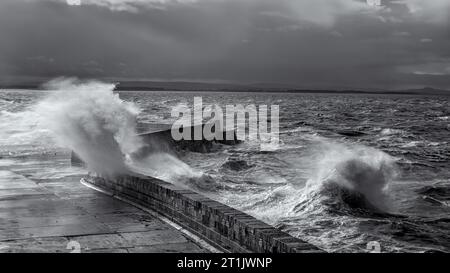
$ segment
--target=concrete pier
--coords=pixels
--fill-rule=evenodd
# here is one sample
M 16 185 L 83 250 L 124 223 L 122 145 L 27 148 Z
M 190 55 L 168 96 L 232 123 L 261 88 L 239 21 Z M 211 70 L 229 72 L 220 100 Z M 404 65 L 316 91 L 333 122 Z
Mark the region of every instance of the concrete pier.
M 234 145 L 240 142 L 237 138 L 235 131 L 221 131 L 220 133 L 222 140 L 218 140 L 214 139 L 214 136 L 208 135 L 202 135 L 202 139 L 196 141 L 194 134 L 196 130 L 203 132 L 204 125 L 198 125 L 186 128 L 190 131 L 190 140 L 184 140 L 184 139 L 176 141 L 172 138 L 172 128 L 167 125 L 160 125 L 156 126 L 154 125 L 142 131 L 138 135 L 142 137 L 145 143 L 149 144 L 149 149 L 142 151 L 145 153 L 158 151 L 171 152 L 175 153 L 185 151 L 207 153 L 213 151 L 216 144 L 227 145 Z M 213 140 L 206 140 L 211 139 Z
M 86 183 L 115 197 L 152 210 L 176 223 L 216 248 L 224 252 L 241 253 L 255 252 L 260 253 L 295 253 L 322 252 L 322 250 L 308 243 L 279 230 L 249 215 L 208 198 L 185 188 L 179 187 L 161 180 L 136 174 L 137 175 L 124 175 L 110 180 L 100 176 L 88 176 L 84 179 Z M 188 140 L 174 141 L 171 136 L 171 129 L 159 129 L 140 134 L 144 141 L 150 145 L 133 155 L 138 158 L 146 156 L 154 152 L 166 152 L 176 154 L 186 151 L 201 152 L 210 152 L 216 144 L 223 145 L 233 145 L 239 143 L 234 132 L 228 132 L 233 138 L 223 141 L 211 140 Z M 75 164 L 83 164 L 74 153 L 71 160 Z M 196 129 L 192 126 L 191 133 Z M 222 132 L 224 136 L 228 133 Z
M 110 180 L 98 176 L 70 175 L 42 178 L 33 177 L 37 170 L 55 165 L 66 169 L 69 164 L 84 165 L 73 153 L 57 155 L 53 153 L 33 159 L 27 158 L 15 159 L 17 165 L 8 165 L 7 169 L 0 166 L 0 252 L 117 252 L 122 253 L 145 252 L 149 253 L 160 252 L 234 252 L 296 253 L 323 252 L 319 248 L 279 230 L 242 212 L 227 206 L 194 192 L 154 178 L 137 175 L 126 175 Z M 170 130 L 161 130 L 142 135 L 150 147 L 167 149 L 176 154 L 185 151 L 208 151 L 216 145 L 232 145 L 238 142 L 220 143 L 203 140 L 173 142 L 170 137 Z M 149 150 L 142 150 L 142 156 L 155 151 Z M 77 173 L 83 173 L 84 169 L 78 169 Z
M 210 248 L 182 232 L 178 227 L 163 221 L 150 213 L 87 187 L 80 183 L 81 176 L 66 177 L 62 180 L 52 179 L 37 181 L 30 180 L 24 176 L 8 170 L 0 170 L 0 252 L 78 252 L 93 252 L 124 253 L 145 252 L 149 253 L 162 252 L 209 252 Z
M 86 177 L 86 182 L 108 192 L 113 196 L 129 201 L 144 207 L 150 208 L 170 219 L 211 244 L 225 252 L 240 253 L 316 253 L 324 251 L 300 239 L 291 236 L 245 213 L 232 208 L 194 192 L 163 181 L 155 178 L 138 175 L 125 175 L 111 180 L 96 176 Z

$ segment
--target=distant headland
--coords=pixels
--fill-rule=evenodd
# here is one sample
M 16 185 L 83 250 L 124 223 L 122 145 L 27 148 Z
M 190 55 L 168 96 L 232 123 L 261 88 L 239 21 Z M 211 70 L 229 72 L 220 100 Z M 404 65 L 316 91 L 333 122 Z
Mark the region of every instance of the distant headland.
M 350 88 L 328 89 L 322 88 L 318 89 L 314 88 L 297 88 L 294 86 L 279 84 L 262 83 L 250 84 L 218 83 L 193 82 L 185 81 L 129 81 L 131 80 L 120 81 L 106 80 L 109 82 L 116 83 L 116 91 L 181 91 L 212 92 L 265 92 L 288 93 L 325 93 L 348 94 L 382 94 L 405 95 L 441 95 L 450 96 L 450 90 L 439 89 L 430 87 L 426 87 L 414 89 L 393 89 L 389 90 L 377 89 Z M 4 84 L 0 83 L 0 89 L 14 89 L 37 90 L 41 90 L 43 82 L 35 81 L 37 82 L 29 82 L 21 84 Z

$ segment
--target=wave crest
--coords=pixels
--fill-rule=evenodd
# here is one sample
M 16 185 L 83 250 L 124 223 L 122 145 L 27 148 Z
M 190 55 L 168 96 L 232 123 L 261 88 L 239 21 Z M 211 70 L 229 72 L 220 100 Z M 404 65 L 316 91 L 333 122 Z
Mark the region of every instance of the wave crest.
M 326 145 L 327 152 L 323 153 L 322 157 L 318 162 L 316 173 L 308 182 L 306 186 L 305 196 L 302 201 L 296 206 L 296 210 L 301 209 L 308 203 L 320 199 L 322 205 L 326 205 L 327 207 L 336 211 L 360 209 L 373 212 L 382 212 L 390 209 L 388 194 L 388 187 L 390 182 L 394 180 L 398 173 L 394 158 L 381 151 L 363 146 L 347 147 L 341 144 Z
M 139 109 L 133 104 L 121 100 L 118 95 L 113 93 L 115 85 L 93 81 L 89 82 L 81 82 L 74 78 L 52 80 L 45 87 L 53 92 L 37 105 L 36 109 L 42 118 L 43 124 L 53 132 L 60 145 L 72 149 L 86 163 L 90 170 L 106 175 L 114 175 L 127 172 L 128 170 L 125 164 L 124 155 L 130 154 L 144 146 L 141 139 L 136 134 L 136 122 Z

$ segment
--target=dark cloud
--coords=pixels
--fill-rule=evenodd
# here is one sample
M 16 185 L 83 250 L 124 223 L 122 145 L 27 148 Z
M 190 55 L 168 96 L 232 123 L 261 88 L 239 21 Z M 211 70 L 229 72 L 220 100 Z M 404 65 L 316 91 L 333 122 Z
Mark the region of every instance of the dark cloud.
M 41 77 L 72 76 L 98 78 L 185 80 L 286 83 L 307 88 L 402 88 L 428 86 L 450 89 L 450 41 L 447 0 L 418 1 L 414 0 L 382 1 L 380 6 L 369 5 L 363 0 L 185 0 L 178 1 L 172 0 L 84 0 L 80 6 L 69 6 L 65 1 L 1 0 L 0 5 L 0 76 L 5 79 L 11 77 Z

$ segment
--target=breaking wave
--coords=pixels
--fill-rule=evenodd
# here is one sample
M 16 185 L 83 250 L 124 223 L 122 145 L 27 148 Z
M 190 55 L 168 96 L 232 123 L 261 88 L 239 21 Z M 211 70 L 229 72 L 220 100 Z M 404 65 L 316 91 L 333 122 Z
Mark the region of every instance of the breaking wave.
M 314 176 L 310 178 L 305 187 L 304 194 L 300 202 L 295 208 L 297 211 L 305 208 L 313 202 L 320 201 L 321 205 L 326 205 L 329 210 L 344 212 L 348 212 L 356 209 L 368 212 L 382 212 L 390 210 L 389 197 L 388 190 L 390 182 L 394 180 L 398 173 L 394 158 L 381 151 L 369 147 L 354 145 L 349 147 L 344 144 L 332 143 L 334 144 L 326 144 L 323 148 L 328 152 L 324 152 L 322 157 L 318 160 Z
M 42 118 L 43 124 L 54 133 L 57 141 L 61 146 L 71 149 L 85 162 L 90 170 L 106 175 L 114 175 L 128 171 L 123 156 L 129 154 L 141 148 L 144 144 L 136 134 L 136 120 L 139 110 L 133 104 L 122 101 L 117 94 L 112 93 L 116 85 L 92 81 L 88 82 L 81 82 L 75 79 L 57 79 L 45 84 L 46 88 L 53 91 L 49 96 L 38 104 L 36 108 Z
M 148 154 L 142 155 L 141 150 L 145 150 L 147 145 L 137 133 L 136 127 L 138 115 L 141 111 L 135 104 L 121 100 L 118 95 L 113 92 L 115 85 L 96 81 L 83 82 L 72 78 L 55 79 L 45 85 L 46 89 L 54 91 L 36 106 L 36 110 L 42 118 L 42 125 L 52 131 L 59 145 L 72 150 L 85 162 L 90 171 L 107 176 L 113 176 L 133 172 L 150 175 L 163 179 L 174 180 L 174 177 L 192 176 L 195 174 L 190 167 L 172 155 L 164 153 Z M 139 157 L 133 157 L 138 153 Z

